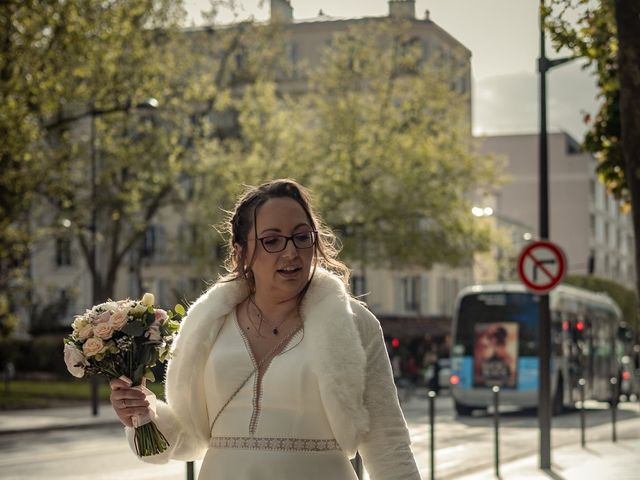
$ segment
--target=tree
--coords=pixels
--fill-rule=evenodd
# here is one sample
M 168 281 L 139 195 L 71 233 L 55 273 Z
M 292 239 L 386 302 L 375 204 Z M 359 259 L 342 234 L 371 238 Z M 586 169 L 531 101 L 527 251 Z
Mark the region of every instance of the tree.
M 232 29 L 182 30 L 182 1 L 150 0 L 95 2 L 87 0 L 50 1 L 32 0 L 24 2 L 1 2 L 2 40 L 0 133 L 6 141 L 1 148 L 3 198 L 2 233 L 2 293 L 12 289 L 3 272 L 11 269 L 25 271 L 31 250 L 38 247 L 40 239 L 62 236 L 75 238 L 93 279 L 95 302 L 113 296 L 117 275 L 127 259 L 141 245 L 144 235 L 164 206 L 185 206 L 201 167 L 198 146 L 230 134 L 219 118 L 227 114 L 232 89 L 243 82 L 248 83 L 277 56 L 264 53 L 273 50 L 268 36 L 277 35 L 277 29 L 252 29 L 247 22 Z M 215 200 L 217 193 L 202 192 Z
M 469 263 L 474 252 L 488 247 L 490 236 L 487 228 L 474 221 L 471 212 L 472 194 L 490 191 L 498 176 L 494 159 L 475 154 L 470 141 L 468 95 L 456 90 L 454 79 L 461 74 L 456 65 L 441 58 L 424 59 L 418 42 L 412 41 L 407 23 L 381 21 L 335 36 L 318 69 L 309 73 L 306 92 L 290 94 L 272 82 L 259 82 L 236 102 L 241 136 L 215 145 L 215 157 L 222 170 L 211 167 L 212 176 L 227 179 L 226 184 L 256 183 L 278 176 L 294 176 L 314 192 L 316 203 L 328 223 L 342 234 L 345 258 L 363 265 L 376 265 L 398 268 L 408 266 L 430 267 L 435 261 L 456 265 Z
M 556 48 L 569 48 L 575 56 L 587 59 L 587 65 L 594 65 L 602 105 L 585 140 L 585 147 L 599 157 L 600 164 L 597 170 L 610 191 L 631 207 L 635 238 L 635 256 L 636 272 L 640 272 L 640 139 L 637 134 L 640 129 L 640 2 L 629 0 L 552 0 L 543 11 Z M 636 273 L 637 291 L 640 292 L 640 276 Z

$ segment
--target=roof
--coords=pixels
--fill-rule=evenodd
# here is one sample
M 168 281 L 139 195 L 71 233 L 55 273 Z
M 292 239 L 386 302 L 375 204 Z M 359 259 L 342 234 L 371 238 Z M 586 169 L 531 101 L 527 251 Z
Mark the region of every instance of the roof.
M 303 27 L 307 25 L 320 24 L 343 23 L 364 23 L 372 21 L 380 21 L 389 19 L 389 16 L 373 16 L 351 17 L 340 17 L 323 14 L 314 17 L 303 19 L 293 19 L 291 23 L 284 24 L 285 26 L 297 28 Z M 435 30 L 437 34 L 445 38 L 463 48 L 466 53 L 471 57 L 471 51 L 457 39 L 436 23 L 429 19 L 420 19 L 416 18 L 411 21 L 419 25 L 426 25 Z M 203 25 L 182 28 L 186 32 L 192 32 L 205 31 L 218 28 L 233 28 L 234 24 L 225 24 Z M 269 23 L 269 19 L 265 21 L 255 21 L 255 25 L 264 25 Z

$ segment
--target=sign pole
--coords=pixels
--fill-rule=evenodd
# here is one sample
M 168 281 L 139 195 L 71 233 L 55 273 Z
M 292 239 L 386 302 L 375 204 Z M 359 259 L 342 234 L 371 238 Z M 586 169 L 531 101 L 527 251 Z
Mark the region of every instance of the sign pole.
M 540 296 L 539 341 L 539 374 L 538 397 L 538 415 L 540 438 L 540 469 L 551 469 L 551 445 L 550 441 L 551 421 L 550 374 L 551 327 L 548 293 L 544 294 Z M 548 219 L 548 154 L 546 112 L 546 70 L 545 35 L 544 20 L 542 10 L 540 8 L 540 62 L 539 66 L 540 76 L 540 115 L 539 164 L 539 231 L 540 239 L 544 241 L 549 238 Z M 544 0 L 541 0 L 541 5 L 544 5 Z
M 551 346 L 551 323 L 548 293 L 540 294 L 539 348 L 539 408 L 540 450 L 540 469 L 551 469 L 551 450 L 550 437 L 551 427 L 550 368 Z M 540 0 L 540 56 L 538 64 L 538 70 L 540 74 L 540 124 L 539 147 L 539 190 L 540 220 L 539 236 L 542 241 L 549 239 L 548 216 L 548 157 L 546 95 L 546 72 L 552 68 L 573 60 L 573 57 L 565 57 L 551 60 L 546 57 L 545 42 L 545 30 L 543 13 L 545 0 Z

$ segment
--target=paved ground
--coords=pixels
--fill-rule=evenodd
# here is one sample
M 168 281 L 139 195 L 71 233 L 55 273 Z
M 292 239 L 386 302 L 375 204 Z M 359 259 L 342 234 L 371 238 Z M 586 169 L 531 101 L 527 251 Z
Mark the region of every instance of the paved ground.
M 619 423 L 619 440 L 614 444 L 609 437 L 609 424 L 594 426 L 590 433 L 591 437 L 585 449 L 581 448 L 573 432 L 569 444 L 555 443 L 552 452 L 552 470 L 546 471 L 539 470 L 536 445 L 532 444 L 519 455 L 506 455 L 500 460 L 500 479 L 547 479 L 564 480 L 611 479 L 621 480 L 640 478 L 640 405 L 630 405 L 628 414 Z M 438 479 L 451 479 L 474 480 L 495 478 L 495 472 L 492 466 L 493 451 L 491 443 L 484 439 L 477 443 L 468 437 L 469 429 L 487 431 L 487 419 L 474 419 L 466 424 L 456 420 L 447 408 L 448 402 L 446 398 L 440 398 L 440 415 L 437 420 L 436 433 L 440 438 L 446 438 L 446 434 L 458 435 L 451 447 L 436 450 Z M 92 416 L 89 407 L 58 408 L 45 410 L 11 411 L 0 412 L 0 435 L 6 438 L 28 432 L 102 428 L 113 431 L 118 422 L 110 406 L 101 404 L 97 418 Z M 427 403 L 423 396 L 414 396 L 404 406 L 407 419 L 411 431 L 418 462 L 425 480 L 430 478 L 429 464 Z M 511 420 L 513 432 L 517 432 L 523 420 L 517 417 Z M 4 460 L 11 463 L 11 456 L 18 454 L 11 450 L 5 450 Z M 440 468 L 447 462 L 453 462 L 457 464 L 455 469 Z M 183 478 L 184 467 L 179 465 L 174 473 L 180 472 L 179 478 Z M 526 435 L 530 438 L 532 429 L 529 424 Z M 509 429 L 505 427 L 505 438 L 508 442 Z M 604 434 L 592 435 L 599 430 Z M 536 419 L 528 419 L 530 424 Z

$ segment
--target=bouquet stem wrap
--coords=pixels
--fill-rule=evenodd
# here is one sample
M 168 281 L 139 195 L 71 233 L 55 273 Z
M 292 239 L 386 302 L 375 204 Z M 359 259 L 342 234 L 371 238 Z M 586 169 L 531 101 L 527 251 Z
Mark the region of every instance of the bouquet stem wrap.
M 153 422 L 156 417 L 156 397 L 154 393 L 143 385 L 131 387 L 145 394 L 145 398 L 149 403 L 148 414 L 135 415 L 130 418 L 135 429 L 134 438 L 134 442 L 136 453 L 140 456 L 149 456 L 158 454 L 164 452 L 170 444 Z M 132 386 L 132 381 L 124 375 L 119 378 L 128 384 Z

